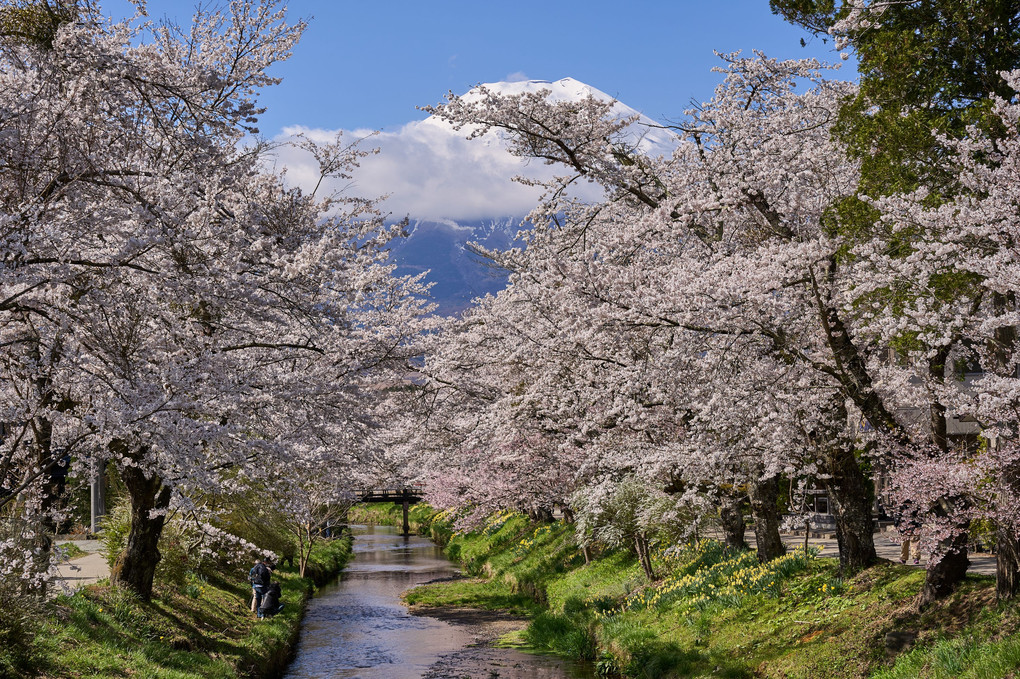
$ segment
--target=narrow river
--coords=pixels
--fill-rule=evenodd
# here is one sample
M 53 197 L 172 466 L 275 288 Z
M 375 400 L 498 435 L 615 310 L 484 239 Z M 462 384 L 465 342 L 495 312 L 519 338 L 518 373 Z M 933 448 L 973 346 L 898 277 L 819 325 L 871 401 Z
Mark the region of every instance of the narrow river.
M 400 593 L 417 584 L 458 574 L 458 570 L 432 541 L 419 536 L 401 537 L 395 528 L 355 526 L 354 558 L 337 583 L 321 589 L 308 604 L 296 656 L 284 677 L 291 679 L 305 678 L 458 679 L 465 677 L 488 679 L 580 679 L 594 677 L 590 670 L 554 657 L 527 654 L 478 643 L 481 626 L 453 623 L 431 617 L 410 614 L 400 600 Z

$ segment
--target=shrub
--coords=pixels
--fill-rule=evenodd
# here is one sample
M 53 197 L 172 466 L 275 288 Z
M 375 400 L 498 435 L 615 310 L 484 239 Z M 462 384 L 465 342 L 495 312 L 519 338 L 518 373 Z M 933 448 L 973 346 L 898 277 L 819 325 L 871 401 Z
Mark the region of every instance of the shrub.
M 25 594 L 21 581 L 7 576 L 0 576 L 0 654 L 0 676 L 20 676 L 34 663 L 33 641 L 39 629 L 41 612 L 40 601 L 34 596 Z

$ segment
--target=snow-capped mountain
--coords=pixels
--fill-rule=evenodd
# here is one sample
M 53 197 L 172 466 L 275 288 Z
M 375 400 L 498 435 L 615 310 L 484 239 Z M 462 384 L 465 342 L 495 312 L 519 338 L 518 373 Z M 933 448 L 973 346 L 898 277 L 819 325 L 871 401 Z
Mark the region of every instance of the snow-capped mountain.
M 439 306 L 437 313 L 444 315 L 457 313 L 467 308 L 475 298 L 496 293 L 506 285 L 506 272 L 492 266 L 468 248 L 467 243 L 472 242 L 489 249 L 506 249 L 512 246 L 514 236 L 520 228 L 520 219 L 509 217 L 501 219 L 459 223 L 451 221 L 413 221 L 408 228 L 408 236 L 393 248 L 399 274 L 416 274 L 428 271 L 427 280 L 432 283 L 431 297 Z
M 456 130 L 446 121 L 431 116 L 423 120 L 410 122 L 398 129 L 374 133 L 363 130 L 343 131 L 346 141 L 364 137 L 363 148 L 377 147 L 381 152 L 362 159 L 351 183 L 341 179 L 324 182 L 319 191 L 351 192 L 364 197 L 387 196 L 381 205 L 394 221 L 409 219 L 409 237 L 393 245 L 393 252 L 401 273 L 419 273 L 427 268 L 440 313 L 447 314 L 465 308 L 473 297 L 502 289 L 506 279 L 493 277 L 493 270 L 464 247 L 469 241 L 478 241 L 487 247 L 508 247 L 522 220 L 538 202 L 542 190 L 511 181 L 517 175 L 544 180 L 563 170 L 539 162 L 522 160 L 507 152 L 505 139 L 495 131 L 469 141 L 465 130 Z M 608 102 L 614 99 L 602 91 L 571 78 L 554 81 L 537 80 L 489 83 L 481 86 L 495 93 L 510 95 L 544 92 L 553 102 L 580 101 L 589 96 Z M 319 164 L 306 152 L 285 142 L 297 132 L 322 143 L 334 142 L 338 131 L 293 127 L 279 139 L 278 163 L 287 167 L 289 180 L 309 189 L 319 181 Z M 671 132 L 648 118 L 641 115 L 630 127 L 631 142 L 648 155 L 669 155 L 677 143 Z M 583 184 L 577 197 L 596 201 L 600 195 L 598 187 Z M 638 114 L 634 109 L 614 101 L 612 112 L 624 119 Z M 477 87 L 463 96 L 469 100 L 480 95 Z
M 652 156 L 669 155 L 676 147 L 676 137 L 672 132 L 656 122 L 598 89 L 572 78 L 568 77 L 556 81 L 534 80 L 490 83 L 474 88 L 462 97 L 465 102 L 479 101 L 481 88 L 505 96 L 545 92 L 547 101 L 554 103 L 574 101 L 580 101 L 589 97 L 605 102 L 613 102 L 612 111 L 619 119 L 637 116 L 637 120 L 628 129 L 630 140 L 642 153 Z M 424 122 L 428 124 L 446 124 L 431 117 Z
M 431 169 L 419 186 L 452 197 L 447 215 L 437 214 L 433 202 L 424 203 L 426 215 L 416 215 L 412 205 L 408 212 L 410 223 L 407 238 L 396 244 L 393 250 L 399 273 L 408 274 L 429 271 L 427 279 L 433 282 L 432 295 L 443 315 L 460 312 L 476 297 L 496 292 L 506 285 L 506 274 L 494 269 L 467 248 L 470 241 L 488 248 L 502 249 L 511 247 L 525 214 L 537 202 L 538 192 L 511 181 L 515 174 L 533 177 L 549 176 L 556 170 L 539 163 L 526 163 L 509 155 L 501 134 L 491 132 L 478 139 L 466 141 L 466 131 L 455 131 L 449 123 L 431 116 L 424 120 L 406 125 L 400 134 L 405 141 L 414 139 L 419 145 L 409 155 L 417 158 Z M 667 129 L 603 92 L 572 78 L 554 81 L 536 80 L 482 84 L 487 90 L 506 95 L 544 92 L 552 102 L 579 101 L 589 96 L 605 101 L 614 101 L 613 112 L 621 118 L 639 117 L 629 129 L 632 143 L 648 155 L 669 155 L 676 146 L 676 137 Z M 476 205 L 492 205 L 489 214 L 480 214 Z M 463 97 L 469 101 L 479 95 L 476 87 Z M 390 144 L 383 142 L 381 158 L 390 152 Z M 465 205 L 471 205 L 475 211 L 463 211 Z M 508 196 L 522 196 L 516 200 L 508 200 Z M 591 200 L 599 197 L 593 190 Z M 393 186 L 391 195 L 400 189 Z

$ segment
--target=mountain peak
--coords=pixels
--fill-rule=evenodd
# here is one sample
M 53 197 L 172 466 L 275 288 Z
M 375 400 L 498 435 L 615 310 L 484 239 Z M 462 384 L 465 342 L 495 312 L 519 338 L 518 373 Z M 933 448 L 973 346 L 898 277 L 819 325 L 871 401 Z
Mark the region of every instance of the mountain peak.
M 479 88 L 483 88 L 498 95 L 510 96 L 532 93 L 546 92 L 546 99 L 553 103 L 572 101 L 580 101 L 590 96 L 598 100 L 612 103 L 612 114 L 618 118 L 638 117 L 629 131 L 635 145 L 641 152 L 653 156 L 670 155 L 677 146 L 677 139 L 675 135 L 660 124 L 602 91 L 592 86 L 568 76 L 555 81 L 539 80 L 506 81 L 482 84 L 463 95 L 462 99 L 467 102 L 477 101 Z
M 593 87 L 571 77 L 566 77 L 555 81 L 547 80 L 535 80 L 505 81 L 481 84 L 482 88 L 501 94 L 510 95 L 548 91 L 548 98 L 553 101 L 576 100 L 591 96 L 604 101 L 615 101 L 615 98 Z M 464 96 L 469 99 L 472 93 L 470 92 Z

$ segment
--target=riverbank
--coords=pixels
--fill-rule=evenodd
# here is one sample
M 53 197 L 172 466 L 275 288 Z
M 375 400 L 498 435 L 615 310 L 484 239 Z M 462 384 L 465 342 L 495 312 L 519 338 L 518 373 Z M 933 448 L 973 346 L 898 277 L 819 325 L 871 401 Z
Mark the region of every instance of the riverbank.
M 71 596 L 60 596 L 46 603 L 29 657 L 5 668 L 11 676 L 58 678 L 137 676 L 156 679 L 181 679 L 197 677 L 227 679 L 238 677 L 274 678 L 284 670 L 293 650 L 306 602 L 316 586 L 337 576 L 352 555 L 350 537 L 318 543 L 314 550 L 307 577 L 299 578 L 295 568 L 280 565 L 273 577 L 281 584 L 284 609 L 279 615 L 258 621 L 249 609 L 251 590 L 245 572 L 190 577 L 182 584 L 157 584 L 150 603 L 143 603 L 126 592 L 101 583 L 84 588 Z
M 648 677 L 780 677 L 905 679 L 909 677 L 1000 679 L 1020 674 L 1020 613 L 1015 605 L 996 605 L 993 578 L 970 574 L 954 595 L 919 615 L 914 608 L 924 571 L 885 561 L 847 581 L 839 578 L 837 560 L 799 552 L 762 566 L 752 553 L 731 553 L 710 542 L 655 559 L 656 581 L 648 583 L 635 559 L 623 552 L 600 553 L 587 564 L 574 545 L 571 527 L 560 524 L 532 524 L 523 516 L 508 514 L 494 517 L 483 531 L 456 535 L 441 521 L 430 526 L 433 537 L 445 540 L 447 553 L 461 562 L 469 577 L 417 587 L 404 596 L 413 607 L 468 608 L 510 612 L 530 618 L 527 629 L 502 641 L 593 662 L 603 676 Z

